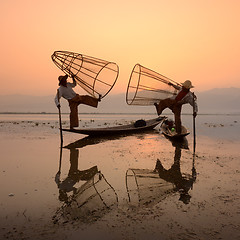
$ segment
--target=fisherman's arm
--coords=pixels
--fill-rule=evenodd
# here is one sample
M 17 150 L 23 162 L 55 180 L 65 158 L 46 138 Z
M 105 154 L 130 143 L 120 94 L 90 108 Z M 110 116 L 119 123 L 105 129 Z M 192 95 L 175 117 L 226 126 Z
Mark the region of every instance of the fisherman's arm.
M 59 99 L 60 101 L 61 95 L 59 90 L 58 88 L 57 93 L 54 99 L 56 105 L 59 109 L 61 107 L 60 104 Z
M 169 81 L 168 85 L 174 87 L 176 90 L 180 90 L 181 88 L 181 87 L 170 82 Z
M 72 82 L 72 87 L 75 87 L 77 85 L 75 77 L 75 76 L 71 71 L 71 76 L 73 83 Z
M 191 96 L 192 98 L 190 104 L 192 105 L 193 109 L 193 116 L 196 117 L 197 116 L 198 108 L 197 102 L 197 98 L 195 94 L 191 92 Z

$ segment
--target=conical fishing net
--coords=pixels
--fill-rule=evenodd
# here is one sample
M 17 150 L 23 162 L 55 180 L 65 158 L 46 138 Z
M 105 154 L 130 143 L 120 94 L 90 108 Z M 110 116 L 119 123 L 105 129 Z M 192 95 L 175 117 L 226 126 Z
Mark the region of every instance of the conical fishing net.
M 102 217 L 111 209 L 118 204 L 118 197 L 113 187 L 107 181 L 102 173 L 98 172 L 98 173 L 76 190 L 76 191 L 63 206 L 59 208 L 56 214 L 53 219 L 56 222 L 62 222 L 66 221 L 77 220 L 90 223 Z
M 126 97 L 126 101 L 128 105 L 142 105 L 140 106 L 148 105 L 152 105 L 159 102 L 160 100 L 165 99 L 177 94 L 177 90 L 172 86 L 168 84 L 171 83 L 175 85 L 182 86 L 181 85 L 166 77 L 160 74 L 140 65 L 141 64 L 136 64 L 133 69 L 130 77 L 127 89 Z
M 174 191 L 174 185 L 160 178 L 158 172 L 155 172 L 151 170 L 145 169 L 128 169 L 126 173 L 126 185 L 128 196 L 129 203 L 133 206 L 143 206 L 148 207 L 153 205 L 159 202 L 166 197 L 169 193 Z
M 77 53 L 65 51 L 55 51 L 51 57 L 56 66 L 62 70 L 66 74 L 70 76 L 75 74 L 75 79 L 80 86 L 91 95 L 98 98 L 100 94 L 102 98 L 107 95 L 114 85 L 118 77 L 119 71 L 118 65 L 116 63 L 110 62 L 96 58 Z

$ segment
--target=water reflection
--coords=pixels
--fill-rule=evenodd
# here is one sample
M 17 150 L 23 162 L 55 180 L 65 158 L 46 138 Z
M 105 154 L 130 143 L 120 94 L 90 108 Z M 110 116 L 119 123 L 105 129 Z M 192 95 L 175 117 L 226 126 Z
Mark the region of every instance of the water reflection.
M 188 204 L 190 201 L 191 195 L 190 197 L 189 190 L 193 188 L 193 184 L 196 180 L 196 170 L 194 165 L 195 159 L 195 155 L 193 158 L 192 174 L 186 174 L 181 172 L 181 167 L 180 163 L 182 148 L 187 149 L 188 149 L 187 139 L 183 139 L 182 141 L 174 142 L 172 142 L 175 147 L 175 152 L 173 165 L 168 169 L 164 168 L 160 160 L 158 158 L 156 163 L 155 170 L 159 175 L 160 178 L 170 183 L 173 183 L 175 187 L 175 191 L 178 191 L 180 194 L 180 198 L 179 198 L 183 203 Z
M 60 169 L 57 173 L 55 177 L 55 181 L 58 187 L 59 191 L 59 200 L 64 202 L 68 202 L 68 193 L 72 193 L 75 194 L 77 189 L 75 186 L 79 181 L 87 181 L 91 179 L 94 175 L 98 173 L 98 170 L 97 165 L 85 170 L 78 170 L 79 149 L 70 148 L 70 168 L 68 174 L 66 178 L 62 180 L 60 180 L 60 176 L 61 172 Z
M 145 169 L 128 169 L 126 172 L 126 186 L 128 197 L 129 204 L 132 206 L 137 206 L 139 207 L 144 206 L 148 207 L 154 205 L 159 202 L 170 194 L 177 192 L 179 192 L 180 196 L 179 200 L 186 204 L 190 203 L 190 197 L 189 190 L 192 189 L 193 185 L 196 180 L 195 159 L 195 155 L 193 155 L 192 172 L 191 174 L 186 174 L 181 172 L 181 166 L 180 162 L 182 149 L 188 149 L 188 143 L 186 138 L 184 138 L 180 141 L 175 141 L 171 143 L 175 148 L 174 161 L 172 165 L 169 169 L 164 168 L 162 164 L 160 159 L 157 159 L 155 167 L 153 170 Z
M 93 145 L 94 145 L 108 141 L 121 139 L 125 137 L 128 137 L 129 135 L 133 136 L 142 136 L 142 135 L 138 133 L 133 133 L 135 134 L 128 134 L 128 135 L 124 134 L 114 135 L 98 136 L 92 137 L 94 136 L 88 136 L 78 140 L 63 147 L 66 148 L 70 149 L 73 148 L 82 148 L 86 146 Z
M 100 218 L 118 204 L 118 197 L 114 189 L 104 176 L 96 165 L 88 169 L 82 170 L 78 170 L 79 153 L 79 149 L 76 148 L 76 144 L 71 144 L 65 147 L 70 150 L 70 166 L 67 177 L 61 181 L 60 175 L 61 176 L 62 146 L 60 150 L 60 155 L 59 170 L 55 177 L 55 181 L 58 187 L 59 191 L 59 200 L 63 203 L 61 207 L 57 210 L 53 218 L 54 223 L 64 223 L 78 220 L 89 223 L 95 221 Z
M 128 169 L 126 172 L 126 185 L 128 197 L 129 205 L 132 207 L 150 207 L 161 201 L 163 199 L 169 194 L 173 191 L 174 187 L 172 183 L 168 182 L 163 179 L 159 178 L 159 174 L 152 170 L 146 169 Z

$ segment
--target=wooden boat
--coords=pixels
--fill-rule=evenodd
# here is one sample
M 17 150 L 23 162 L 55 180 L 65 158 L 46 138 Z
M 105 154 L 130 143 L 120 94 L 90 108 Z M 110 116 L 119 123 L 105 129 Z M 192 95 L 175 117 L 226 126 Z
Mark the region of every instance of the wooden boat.
M 129 134 L 147 131 L 155 128 L 164 118 L 165 117 L 158 117 L 158 118 L 147 120 L 138 120 L 134 123 L 125 125 L 109 127 L 101 128 L 91 128 L 71 129 L 63 129 L 61 130 L 66 131 L 74 133 L 83 134 L 91 136 L 102 136 L 120 134 Z
M 186 127 L 182 126 L 182 132 L 179 134 L 177 133 L 175 128 L 174 126 L 170 128 L 169 129 L 168 120 L 166 117 L 164 121 L 163 119 L 161 126 L 160 125 L 160 129 L 163 135 L 165 135 L 167 138 L 175 140 L 173 139 L 181 139 L 186 136 L 190 134 L 190 133 Z

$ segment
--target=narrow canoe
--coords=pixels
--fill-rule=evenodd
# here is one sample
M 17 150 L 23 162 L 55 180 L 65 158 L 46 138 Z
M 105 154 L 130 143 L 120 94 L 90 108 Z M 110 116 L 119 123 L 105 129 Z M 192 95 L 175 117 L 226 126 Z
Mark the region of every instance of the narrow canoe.
M 102 136 L 118 134 L 129 134 L 147 131 L 155 128 L 164 118 L 165 117 L 159 117 L 157 118 L 148 120 L 144 121 L 145 120 L 139 120 L 134 123 L 130 124 L 117 126 L 100 128 L 91 128 L 71 129 L 62 129 L 63 131 L 67 131 L 69 132 L 82 134 L 92 136 Z M 145 123 L 137 125 L 138 121 Z
M 166 123 L 166 120 L 164 120 L 160 126 L 160 129 L 163 135 L 164 135 L 168 138 L 173 139 L 181 139 L 186 136 L 190 134 L 190 133 L 186 127 L 182 126 L 182 131 L 179 135 L 176 131 L 174 127 L 174 129 L 170 129 Z

